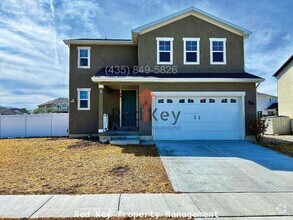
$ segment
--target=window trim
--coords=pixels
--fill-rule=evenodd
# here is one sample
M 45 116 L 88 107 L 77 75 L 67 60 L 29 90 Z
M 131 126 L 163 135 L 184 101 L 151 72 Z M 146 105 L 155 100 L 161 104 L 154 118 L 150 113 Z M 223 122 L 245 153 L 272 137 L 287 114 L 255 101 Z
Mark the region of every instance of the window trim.
M 81 69 L 90 69 L 90 57 L 91 47 L 77 47 L 78 51 L 78 68 Z M 87 57 L 88 61 L 88 65 L 86 66 L 81 66 L 80 63 L 80 57 L 81 59 L 80 54 L 80 50 L 88 50 L 88 59 Z
M 237 99 L 235 98 L 230 98 L 230 103 L 234 104 L 237 103 Z
M 221 103 L 226 104 L 228 103 L 228 99 L 226 98 L 222 98 L 221 101 Z M 225 103 L 224 101 L 225 99 Z
M 191 98 L 188 98 L 187 101 L 188 104 L 194 104 L 195 102 L 195 100 Z
M 160 104 L 164 104 L 164 99 L 160 98 L 162 99 L 158 99 L 157 103 Z
M 207 99 L 205 98 L 201 98 L 199 101 L 200 104 L 206 104 L 207 103 Z M 202 103 L 202 101 L 203 101 L 203 102 Z
M 166 37 L 158 37 L 156 38 L 157 42 L 157 64 L 169 64 L 173 65 L 173 44 L 174 38 Z M 170 62 L 160 62 L 160 53 L 159 42 L 161 41 L 170 41 Z
M 226 65 L 226 40 L 228 39 L 224 38 L 209 38 L 210 42 L 210 64 L 215 65 Z M 219 41 L 223 42 L 223 62 L 213 62 L 213 42 L 215 41 Z
M 91 88 L 77 88 L 78 98 L 78 110 L 90 110 L 90 100 Z M 88 100 L 87 98 L 88 102 L 88 107 L 86 108 L 81 108 L 80 105 L 80 100 L 81 102 L 80 95 L 80 91 L 87 91 L 88 93 Z M 81 100 L 85 100 L 87 99 L 83 99 Z
M 183 53 L 184 53 L 183 57 L 183 61 L 184 65 L 199 65 L 200 63 L 200 38 L 183 38 Z M 197 43 L 197 50 L 195 51 L 186 51 L 186 41 L 196 41 Z M 197 62 L 190 62 L 186 61 L 186 52 L 196 52 L 197 54 Z

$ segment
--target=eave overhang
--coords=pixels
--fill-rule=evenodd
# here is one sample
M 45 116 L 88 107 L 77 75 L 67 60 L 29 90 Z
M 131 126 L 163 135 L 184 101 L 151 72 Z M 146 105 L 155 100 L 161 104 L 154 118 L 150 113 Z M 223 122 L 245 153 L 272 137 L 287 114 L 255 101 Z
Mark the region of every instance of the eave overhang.
M 253 79 L 249 78 L 167 78 L 145 77 L 116 77 L 98 76 L 94 76 L 91 78 L 94 83 L 212 83 L 216 82 L 239 83 L 260 83 L 264 81 L 266 79 L 260 78 Z

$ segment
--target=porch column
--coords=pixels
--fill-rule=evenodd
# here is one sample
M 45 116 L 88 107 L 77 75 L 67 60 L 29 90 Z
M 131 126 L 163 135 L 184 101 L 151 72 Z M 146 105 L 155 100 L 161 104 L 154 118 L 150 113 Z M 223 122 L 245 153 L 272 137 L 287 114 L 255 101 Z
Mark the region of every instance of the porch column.
M 104 114 L 103 107 L 103 93 L 104 85 L 100 85 L 99 83 L 99 104 L 98 102 L 99 106 L 98 104 L 99 108 L 99 112 L 98 115 L 99 113 L 98 120 L 99 118 L 98 122 L 99 126 L 98 124 L 98 131 L 99 133 L 104 132 L 103 125 L 103 112 Z
M 119 126 L 122 127 L 122 90 L 120 86 L 119 95 Z

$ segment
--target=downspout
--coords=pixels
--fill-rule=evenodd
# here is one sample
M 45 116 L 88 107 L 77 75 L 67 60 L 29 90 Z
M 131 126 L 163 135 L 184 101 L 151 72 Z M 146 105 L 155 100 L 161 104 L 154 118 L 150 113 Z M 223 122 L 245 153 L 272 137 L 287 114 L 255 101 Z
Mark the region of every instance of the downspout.
M 256 117 L 258 117 L 257 106 L 257 89 L 261 83 L 262 82 L 258 82 L 257 84 L 256 82 L 256 88 L 255 86 L 256 90 L 256 95 L 255 93 L 256 96 L 256 100 L 255 98 L 256 101 L 255 105 L 256 103 Z

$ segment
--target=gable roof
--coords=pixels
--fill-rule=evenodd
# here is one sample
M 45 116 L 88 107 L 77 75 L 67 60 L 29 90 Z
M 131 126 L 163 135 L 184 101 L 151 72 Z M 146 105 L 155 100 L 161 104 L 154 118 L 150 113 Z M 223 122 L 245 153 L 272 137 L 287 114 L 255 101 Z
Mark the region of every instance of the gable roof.
M 293 55 L 291 55 L 291 56 L 279 69 L 275 72 L 273 76 L 276 77 L 277 77 L 277 76 L 282 70 L 286 68 L 286 67 L 293 59 Z
M 67 98 L 57 98 L 46 102 L 39 105 L 37 106 L 41 106 L 50 105 L 48 104 L 53 105 L 58 105 L 67 104 L 68 106 L 69 102 L 69 99 Z
M 160 27 L 178 20 L 185 17 L 192 15 L 208 22 L 235 33 L 244 37 L 248 37 L 252 32 L 248 30 L 236 25 L 217 17 L 199 9 L 195 7 L 189 7 L 189 8 L 182 10 L 178 12 L 157 20 L 136 28 L 132 30 L 132 33 L 137 35 L 142 34 Z

